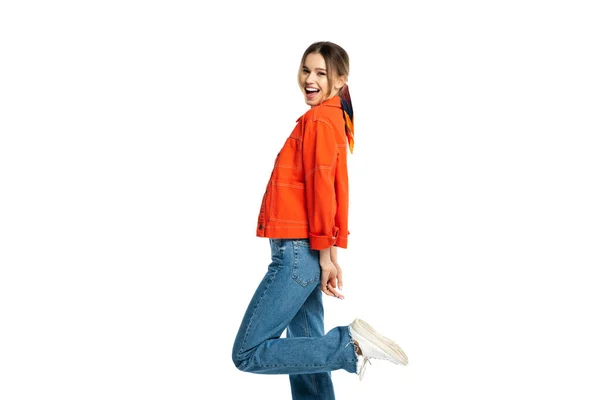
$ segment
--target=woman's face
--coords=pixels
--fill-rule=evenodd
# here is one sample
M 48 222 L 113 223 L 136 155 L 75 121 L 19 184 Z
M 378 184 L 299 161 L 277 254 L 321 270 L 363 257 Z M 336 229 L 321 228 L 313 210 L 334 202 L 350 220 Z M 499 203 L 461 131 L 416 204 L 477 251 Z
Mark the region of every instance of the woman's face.
M 312 107 L 321 103 L 336 95 L 339 90 L 343 85 L 339 85 L 340 80 L 336 79 L 338 82 L 333 84 L 333 89 L 328 97 L 325 97 L 329 91 L 329 84 L 327 77 L 326 63 L 322 55 L 318 53 L 309 53 L 306 58 L 300 74 L 299 83 L 304 94 L 305 102 Z

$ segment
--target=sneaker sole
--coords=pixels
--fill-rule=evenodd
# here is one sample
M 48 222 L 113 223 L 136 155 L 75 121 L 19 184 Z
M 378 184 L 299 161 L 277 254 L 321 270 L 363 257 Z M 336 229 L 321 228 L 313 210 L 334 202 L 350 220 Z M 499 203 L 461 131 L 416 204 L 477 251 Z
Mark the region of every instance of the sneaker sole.
M 406 355 L 399 345 L 392 340 L 380 334 L 367 323 L 357 318 L 352 324 L 352 328 L 359 334 L 376 345 L 382 350 L 391 355 L 399 361 L 396 364 L 400 363 L 404 365 L 408 365 L 408 359 Z

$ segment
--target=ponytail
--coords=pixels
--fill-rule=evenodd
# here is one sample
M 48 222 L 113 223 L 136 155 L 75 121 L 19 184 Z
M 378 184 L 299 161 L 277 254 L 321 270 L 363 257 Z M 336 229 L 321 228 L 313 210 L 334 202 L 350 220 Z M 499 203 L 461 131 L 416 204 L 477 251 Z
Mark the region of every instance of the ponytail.
M 347 136 L 349 148 L 351 153 L 353 152 L 354 144 L 354 125 L 353 110 L 351 98 L 349 91 L 348 85 L 347 84 L 343 86 L 340 92 L 342 107 L 344 115 L 345 123 L 346 136 Z

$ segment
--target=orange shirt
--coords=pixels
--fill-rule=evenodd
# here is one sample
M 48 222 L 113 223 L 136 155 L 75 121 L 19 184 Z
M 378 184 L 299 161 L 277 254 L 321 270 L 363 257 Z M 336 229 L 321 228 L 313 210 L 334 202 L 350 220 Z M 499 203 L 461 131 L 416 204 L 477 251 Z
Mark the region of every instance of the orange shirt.
M 310 109 L 297 120 L 297 124 L 278 154 L 262 201 L 257 224 L 257 236 L 273 238 L 308 238 L 312 249 L 319 250 L 328 248 L 335 245 L 342 248 L 347 248 L 348 230 L 348 196 L 347 147 L 345 124 L 340 97 L 335 96 L 321 104 Z

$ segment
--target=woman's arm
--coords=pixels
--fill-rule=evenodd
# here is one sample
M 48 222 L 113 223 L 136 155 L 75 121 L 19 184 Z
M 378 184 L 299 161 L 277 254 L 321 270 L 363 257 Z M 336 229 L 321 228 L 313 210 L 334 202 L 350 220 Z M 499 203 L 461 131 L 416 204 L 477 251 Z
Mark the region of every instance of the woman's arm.
M 307 122 L 304 129 L 302 149 L 303 167 L 305 175 L 305 190 L 307 209 L 310 247 L 315 250 L 327 249 L 336 244 L 338 237 L 339 227 L 335 226 L 336 204 L 335 171 L 339 150 L 335 138 L 335 133 L 329 124 L 319 120 Z

